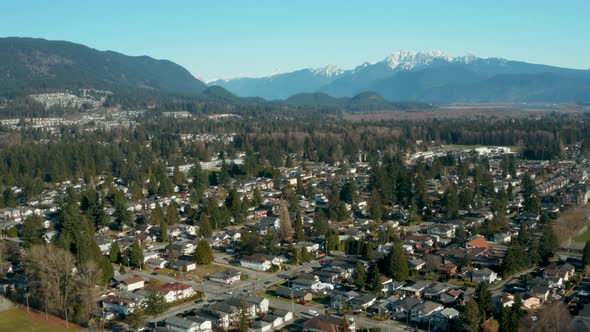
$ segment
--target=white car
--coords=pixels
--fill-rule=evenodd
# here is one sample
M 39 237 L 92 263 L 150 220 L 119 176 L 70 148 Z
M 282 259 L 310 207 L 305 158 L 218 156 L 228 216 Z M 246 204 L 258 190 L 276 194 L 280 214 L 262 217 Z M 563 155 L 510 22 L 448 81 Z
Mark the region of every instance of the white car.
M 319 317 L 319 313 L 317 311 L 313 310 L 308 310 L 307 313 L 308 314 L 311 316 L 317 317 L 318 315 Z

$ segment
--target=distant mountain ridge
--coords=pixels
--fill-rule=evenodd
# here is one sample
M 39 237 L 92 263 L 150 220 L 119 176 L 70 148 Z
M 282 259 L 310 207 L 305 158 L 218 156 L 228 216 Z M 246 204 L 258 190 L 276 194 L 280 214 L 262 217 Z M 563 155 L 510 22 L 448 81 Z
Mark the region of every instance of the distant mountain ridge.
M 56 89 L 90 88 L 110 90 L 123 90 L 156 93 L 169 93 L 195 95 L 204 91 L 208 86 L 194 77 L 184 68 L 168 60 L 159 60 L 146 56 L 129 56 L 111 51 L 99 51 L 82 45 L 64 41 L 51 41 L 43 39 L 8 37 L 10 38 L 0 38 L 0 93 L 28 93 Z
M 398 51 L 375 63 L 365 63 L 349 70 L 343 70 L 333 66 L 332 75 L 326 75 L 322 69 L 306 69 L 259 78 L 244 78 L 214 81 L 209 85 L 219 85 L 240 96 L 256 96 L 269 99 L 284 99 L 296 94 L 305 93 L 323 93 L 336 97 L 352 97 L 367 91 L 376 92 L 388 100 L 415 100 L 431 102 L 557 102 L 586 101 L 590 100 L 590 71 L 572 69 L 508 60 L 500 58 L 480 58 L 471 54 L 455 57 L 439 51 L 421 52 Z

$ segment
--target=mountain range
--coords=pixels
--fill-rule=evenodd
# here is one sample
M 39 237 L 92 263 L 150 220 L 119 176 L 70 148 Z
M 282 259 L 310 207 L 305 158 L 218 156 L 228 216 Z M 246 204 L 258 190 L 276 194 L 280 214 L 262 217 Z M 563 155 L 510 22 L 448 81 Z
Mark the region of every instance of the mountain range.
M 590 70 L 578 70 L 497 58 L 482 58 L 470 55 L 454 57 L 438 51 L 422 52 L 398 51 L 378 62 L 362 64 L 350 70 L 343 70 L 333 66 L 317 69 L 306 69 L 259 78 L 240 78 L 214 81 L 208 84 L 223 87 L 239 96 L 256 96 L 268 99 L 285 99 L 295 94 L 306 93 L 322 93 L 336 97 L 353 97 L 361 93 L 370 91 L 380 95 L 389 100 L 417 100 L 431 102 L 565 102 L 590 100 Z
M 43 39 L 9 37 L 0 39 L 0 96 L 11 96 L 68 89 L 91 88 L 130 94 L 183 96 L 222 103 L 314 108 L 343 109 L 365 111 L 371 110 L 421 108 L 430 107 L 429 103 L 476 102 L 590 102 L 590 70 L 579 70 L 494 58 L 480 58 L 473 55 L 454 57 L 441 52 L 421 52 L 397 51 L 379 62 L 362 64 L 350 70 L 344 70 L 332 65 L 316 69 L 306 69 L 260 78 L 241 78 L 211 82 L 207 85 L 181 66 L 167 60 L 158 60 L 148 56 L 130 56 L 111 51 L 99 51 L 86 46 L 65 41 L 51 41 Z

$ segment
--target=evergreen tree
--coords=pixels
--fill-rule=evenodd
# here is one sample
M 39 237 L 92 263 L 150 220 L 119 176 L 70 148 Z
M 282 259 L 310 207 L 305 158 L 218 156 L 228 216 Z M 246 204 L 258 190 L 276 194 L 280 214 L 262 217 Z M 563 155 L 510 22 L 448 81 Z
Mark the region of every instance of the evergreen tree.
M 408 279 L 409 273 L 408 260 L 405 254 L 403 247 L 399 241 L 395 241 L 390 251 L 384 258 L 382 265 L 385 275 L 392 278 L 396 281 L 404 281 Z
M 156 291 L 150 291 L 146 299 L 144 311 L 147 316 L 151 316 L 155 317 L 165 312 L 168 307 L 168 305 L 165 300 L 164 296 L 160 293 Z
M 535 182 L 527 172 L 522 180 L 522 189 L 524 201 L 523 204 L 526 211 L 537 213 L 540 211 L 540 199 Z
M 262 195 L 260 189 L 257 187 L 256 187 L 253 192 L 253 205 L 257 207 L 261 205 L 263 201 Z
M 14 192 L 11 188 L 6 188 L 3 193 L 3 201 L 4 207 L 15 208 L 17 204 L 16 200 L 16 196 Z
M 207 214 L 202 212 L 203 213 L 200 213 L 198 225 L 199 225 L 199 235 L 202 237 L 207 237 L 211 236 L 213 231 L 211 223 L 208 215 Z
M 249 331 L 250 321 L 250 315 L 245 302 L 241 299 L 238 314 L 238 327 L 240 331 L 241 332 L 247 332 Z
M 173 170 L 173 183 L 177 186 L 181 186 L 184 182 L 184 174 L 179 170 L 178 166 L 175 166 Z
M 340 250 L 340 242 L 339 237 L 337 232 L 333 230 L 329 230 L 326 234 L 325 236 L 326 242 L 326 254 L 328 254 L 332 251 L 336 251 Z
M 169 196 L 173 194 L 174 192 L 174 184 L 170 178 L 168 176 L 164 175 L 160 181 L 159 184 L 157 191 L 158 195 L 163 196 Z
M 121 251 L 118 241 L 114 240 L 111 245 L 111 247 L 109 253 L 109 258 L 112 263 L 117 263 L 121 261 Z
M 44 232 L 43 219 L 39 216 L 33 215 L 26 218 L 23 224 L 22 237 L 23 243 L 26 247 L 30 247 L 37 244 L 42 244 L 46 242 L 43 239 Z
M 162 220 L 159 227 L 160 233 L 160 241 L 163 242 L 168 242 L 169 238 L 168 237 L 168 224 L 166 223 Z
M 367 273 L 365 286 L 367 290 L 374 293 L 380 291 L 379 269 L 378 268 L 377 264 L 372 264 L 370 265 Z
M 165 217 L 167 225 L 174 225 L 178 223 L 180 218 L 178 213 L 177 204 L 173 202 L 168 205 L 168 206 L 166 210 L 166 217 Z
M 582 263 L 586 266 L 590 265 L 590 241 L 587 241 L 584 247 L 583 252 Z
M 214 261 L 213 251 L 212 250 L 209 244 L 206 240 L 200 240 L 197 245 L 197 247 L 195 251 L 195 257 L 198 264 L 209 264 Z
M 462 326 L 465 331 L 470 332 L 480 332 L 480 325 L 482 322 L 482 318 L 480 310 L 478 305 L 475 300 L 471 299 L 471 300 L 467 301 L 464 308 L 462 319 Z
M 349 204 L 353 204 L 356 193 L 357 188 L 354 182 L 346 182 L 342 187 L 340 191 L 339 196 L 340 200 L 344 202 Z
M 369 216 L 376 222 L 380 222 L 383 216 L 384 212 L 384 208 L 381 199 L 381 195 L 378 190 L 373 190 L 371 193 L 370 200 L 368 206 Z
M 153 225 L 160 225 L 164 219 L 163 213 L 161 208 L 159 204 L 156 204 L 155 208 L 152 211 L 150 217 L 150 223 Z
M 489 284 L 485 282 L 481 282 L 476 286 L 476 291 L 474 295 L 474 300 L 477 302 L 479 309 L 484 321 L 491 315 L 492 311 L 492 296 L 489 290 Z
M 294 225 L 294 238 L 296 242 L 300 242 L 305 241 L 305 236 L 302 218 L 300 212 L 298 211 L 296 215 L 296 217 Z
M 556 236 L 552 226 L 550 225 L 545 225 L 543 232 L 542 237 L 539 243 L 539 252 L 540 258 L 544 261 L 548 261 L 555 253 L 559 248 L 559 243 Z
M 352 275 L 353 283 L 355 286 L 357 290 L 362 291 L 365 286 L 366 279 L 366 275 L 365 266 L 360 262 L 358 262 Z
M 461 246 L 464 246 L 466 242 L 467 244 L 468 235 L 466 229 L 463 227 L 458 227 L 455 231 L 455 235 L 453 239 L 453 242 Z
M 459 208 L 459 201 L 457 193 L 457 189 L 455 185 L 451 184 L 447 190 L 444 198 L 446 214 L 448 218 L 453 219 L 458 218 L 459 214 L 458 212 Z
M 138 241 L 136 240 L 133 244 L 127 251 L 126 255 L 126 259 L 129 265 L 140 268 L 142 267 L 144 260 L 143 251 Z

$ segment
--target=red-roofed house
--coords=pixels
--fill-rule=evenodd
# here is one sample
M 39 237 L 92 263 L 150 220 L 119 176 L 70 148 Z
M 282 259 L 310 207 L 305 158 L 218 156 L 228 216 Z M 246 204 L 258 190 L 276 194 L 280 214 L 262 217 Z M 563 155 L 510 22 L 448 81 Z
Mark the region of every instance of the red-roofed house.
M 158 291 L 164 296 L 166 302 L 168 303 L 184 299 L 195 295 L 194 289 L 189 285 L 182 283 L 176 282 L 171 283 L 167 283 L 162 285 L 158 287 Z
M 473 237 L 466 243 L 466 247 L 467 249 L 476 248 L 489 249 L 490 246 L 483 236 L 479 235 Z

